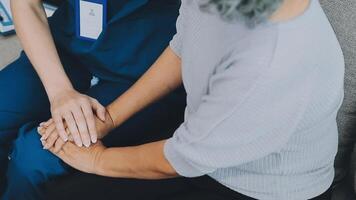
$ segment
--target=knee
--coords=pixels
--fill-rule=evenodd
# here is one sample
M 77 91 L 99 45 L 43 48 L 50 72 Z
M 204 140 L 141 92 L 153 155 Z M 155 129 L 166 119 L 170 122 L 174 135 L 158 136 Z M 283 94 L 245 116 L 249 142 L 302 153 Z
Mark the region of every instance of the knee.
M 23 121 L 24 115 L 25 114 L 20 114 L 15 112 L 5 111 L 4 112 L 1 108 L 0 110 L 0 131 L 12 130 L 13 129 L 18 126 L 19 121 Z
M 60 160 L 48 151 L 43 149 L 40 141 L 40 137 L 37 131 L 37 126 L 32 123 L 26 125 L 20 129 L 19 135 L 17 139 L 15 140 L 12 153 L 10 155 L 9 171 L 8 178 L 11 180 L 12 177 L 22 178 L 21 177 L 28 179 L 32 182 L 39 182 L 43 181 L 49 177 L 52 176 L 61 174 L 65 172 L 65 170 Z

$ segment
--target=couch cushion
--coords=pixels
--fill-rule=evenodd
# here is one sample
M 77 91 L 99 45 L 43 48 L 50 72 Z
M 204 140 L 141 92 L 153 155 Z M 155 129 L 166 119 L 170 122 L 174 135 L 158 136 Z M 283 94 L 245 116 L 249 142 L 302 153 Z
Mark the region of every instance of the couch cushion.
M 339 130 L 339 151 L 336 157 L 335 163 L 336 173 L 335 181 L 340 181 L 347 174 L 347 170 L 350 164 L 350 156 L 353 150 L 353 146 L 356 136 L 356 22 L 356 0 L 320 0 L 321 3 L 332 24 L 337 35 L 343 50 L 346 64 L 345 83 L 345 99 L 338 116 Z M 356 169 L 354 168 L 349 171 L 353 173 Z

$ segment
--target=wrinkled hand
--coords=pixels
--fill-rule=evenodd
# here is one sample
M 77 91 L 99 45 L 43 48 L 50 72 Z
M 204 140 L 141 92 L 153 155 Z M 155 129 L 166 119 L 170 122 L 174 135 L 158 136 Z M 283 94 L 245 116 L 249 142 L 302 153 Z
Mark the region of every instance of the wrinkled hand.
M 71 142 L 67 142 L 63 147 L 63 149 L 58 152 L 53 151 L 53 148 L 48 149 L 66 163 L 72 167 L 82 172 L 95 174 L 99 171 L 98 166 L 98 164 L 100 161 L 102 153 L 104 152 L 106 148 L 102 143 L 103 142 L 99 141 L 97 143 L 87 148 L 77 146 Z
M 64 122 L 65 122 L 75 142 L 78 146 L 82 146 L 83 144 L 88 147 L 91 142 L 95 143 L 97 139 L 97 130 L 95 124 L 95 120 L 93 110 L 99 118 L 103 121 L 105 121 L 105 107 L 100 104 L 97 100 L 71 89 L 72 90 L 66 90 L 58 94 L 51 99 L 50 98 L 51 107 L 51 111 L 52 117 L 59 135 L 63 139 L 61 140 L 67 141 L 68 139 L 65 129 Z
M 41 123 L 39 127 L 38 126 L 38 131 L 41 136 L 41 141 L 44 148 L 45 149 L 51 149 L 55 152 L 59 152 L 62 148 L 65 143 L 65 141 L 60 137 L 55 124 L 52 118 L 46 122 Z M 114 129 L 114 125 L 112 120 L 108 112 L 106 110 L 105 117 L 105 121 L 100 120 L 98 117 L 94 116 L 95 118 L 95 124 L 97 131 L 99 140 L 100 139 L 101 139 L 113 129 Z M 70 131 L 64 122 L 65 131 L 69 141 L 73 141 L 73 137 Z

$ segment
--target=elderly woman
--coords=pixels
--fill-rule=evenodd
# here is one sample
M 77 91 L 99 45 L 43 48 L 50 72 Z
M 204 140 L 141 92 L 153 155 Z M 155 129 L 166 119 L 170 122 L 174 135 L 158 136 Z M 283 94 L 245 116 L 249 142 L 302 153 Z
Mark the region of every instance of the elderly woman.
M 336 115 L 343 98 L 343 82 L 344 66 L 342 53 L 333 31 L 317 0 L 211 0 L 205 1 L 183 0 L 177 24 L 177 33 L 168 47 L 146 74 L 130 89 L 107 107 L 108 115 L 105 121 L 96 120 L 101 139 L 113 128 L 119 126 L 137 112 L 175 89 L 183 82 L 187 92 L 187 104 L 184 121 L 171 138 L 137 146 L 106 148 L 100 141 L 88 148 L 81 148 L 70 142 L 60 140 L 51 120 L 39 128 L 43 144 L 66 163 L 80 171 L 119 179 L 98 178 L 94 181 L 80 185 L 57 185 L 48 198 L 73 199 L 90 194 L 87 198 L 97 198 L 95 190 L 103 192 L 100 196 L 110 200 L 110 195 L 126 200 L 135 199 L 264 199 L 269 200 L 330 199 L 330 186 L 334 176 L 333 162 L 337 149 L 337 132 Z

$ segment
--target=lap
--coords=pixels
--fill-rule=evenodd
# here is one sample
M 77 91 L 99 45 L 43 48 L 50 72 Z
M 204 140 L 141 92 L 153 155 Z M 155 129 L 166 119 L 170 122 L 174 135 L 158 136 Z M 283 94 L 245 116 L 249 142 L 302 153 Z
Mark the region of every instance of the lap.
M 51 182 L 46 185 L 47 191 L 45 195 L 47 200 L 58 200 L 63 199 L 72 200 L 79 199 L 94 200 L 99 199 L 114 200 L 118 199 L 133 200 L 145 199 L 146 200 L 195 200 L 199 199 L 210 200 L 255 200 L 254 198 L 246 196 L 230 189 L 222 185 L 207 175 L 205 176 L 193 178 L 186 178 L 182 177 L 178 178 L 159 180 L 145 180 L 131 179 L 111 178 L 85 174 L 77 174 L 77 175 Z M 313 200 L 331 200 L 331 189 L 330 189 L 319 196 L 312 199 Z
M 253 200 L 253 198 L 248 197 L 233 191 L 229 189 L 207 176 L 192 178 L 187 178 L 183 177 L 159 180 L 147 180 L 131 179 L 111 178 L 85 174 L 77 174 L 76 176 L 51 182 L 46 185 L 47 191 L 45 195 L 47 200 L 68 199 L 66 200 L 83 199 L 92 200 L 99 199 L 114 200 L 118 199 L 133 200 L 143 199 L 148 200 L 194 200 L 198 199 L 211 200 L 230 200 L 234 199 L 243 200 Z
M 48 98 L 42 83 L 36 72 L 32 66 L 26 55 L 23 52 L 18 59 L 0 71 L 0 127 L 0 131 L 17 128 L 24 123 L 34 120 L 44 120 L 50 118 L 50 108 Z M 78 67 L 73 67 L 67 66 L 66 71 L 74 86 L 80 90 L 88 89 L 90 78 L 89 73 Z
M 37 127 L 40 121 L 35 121 L 24 125 L 20 130 L 18 136 L 13 145 L 13 150 L 11 154 L 11 160 L 9 164 L 8 179 L 10 184 L 15 191 L 18 186 L 19 180 L 23 180 L 23 184 L 31 182 L 32 187 L 58 177 L 61 177 L 69 172 L 74 171 L 69 177 L 79 174 L 66 165 L 51 153 L 42 149 L 40 138 L 37 131 Z M 185 94 L 173 94 L 150 106 L 146 109 L 136 115 L 121 126 L 110 133 L 110 135 L 104 139 L 104 143 L 108 146 L 125 146 L 159 140 L 168 137 L 173 134 L 173 130 L 180 124 L 183 119 L 183 114 L 185 103 Z M 102 81 L 97 85 L 88 90 L 87 94 L 99 100 L 103 105 L 107 105 L 123 93 L 130 87 L 130 83 L 110 82 Z M 71 184 L 70 179 L 66 183 Z
M 0 72 L 0 100 L 1 98 L 0 107 L 0 130 L 15 128 L 21 123 L 32 118 L 39 113 L 43 112 L 49 108 L 45 92 L 40 80 L 26 56 L 23 55 Z
M 10 155 L 10 168 L 16 168 L 15 172 L 21 176 L 25 176 L 31 179 L 31 174 L 40 174 L 46 177 L 51 177 L 65 174 L 69 168 L 58 158 L 48 151 L 43 149 L 37 129 L 38 123 L 27 123 L 19 129 L 19 134 L 13 145 L 13 149 Z
M 173 109 L 170 107 L 183 103 L 174 98 L 176 100 L 164 99 L 149 107 L 112 132 L 105 140 L 106 146 L 126 146 L 148 141 L 153 141 L 158 140 L 164 137 L 168 137 L 172 132 L 167 131 L 169 128 L 174 129 L 182 121 L 183 115 L 184 103 L 178 108 Z M 43 150 L 37 128 L 40 121 L 28 122 L 20 128 L 18 136 L 13 145 L 10 165 L 14 165 L 28 163 L 28 165 L 23 165 L 20 170 L 28 174 L 36 172 L 45 175 L 42 177 L 53 177 L 64 174 L 67 172 L 68 167 L 64 167 L 62 162 L 47 150 Z M 106 82 L 103 82 L 86 91 L 89 95 L 101 101 L 105 106 L 119 96 L 131 86 L 129 84 Z M 163 122 L 167 122 L 166 125 L 159 126 Z M 171 110 L 175 110 L 173 115 Z
M 186 192 L 191 190 L 186 178 L 180 178 L 161 180 L 148 180 L 126 179 L 121 179 L 109 178 L 80 173 L 64 179 L 60 179 L 55 182 L 51 182 L 46 185 L 46 199 L 50 200 L 65 199 L 69 200 L 80 199 L 99 199 L 114 200 L 118 199 L 133 200 L 135 199 L 156 200 L 160 197 L 172 194 L 177 194 Z

